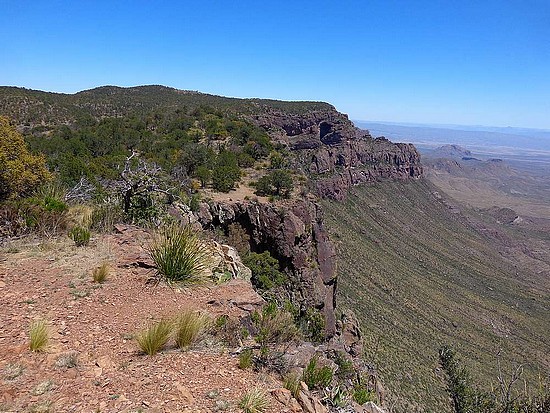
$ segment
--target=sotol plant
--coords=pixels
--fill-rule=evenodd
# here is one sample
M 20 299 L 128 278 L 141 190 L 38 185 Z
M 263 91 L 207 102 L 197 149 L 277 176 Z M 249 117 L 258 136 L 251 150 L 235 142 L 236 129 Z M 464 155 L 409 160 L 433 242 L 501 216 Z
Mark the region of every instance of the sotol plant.
M 203 281 L 204 277 L 204 272 L 210 260 L 210 252 L 208 248 L 198 237 L 193 229 L 189 226 L 183 227 L 177 224 L 173 224 L 166 227 L 162 232 L 158 234 L 155 240 L 150 247 L 150 253 L 152 258 L 155 263 L 159 277 L 169 282 L 178 282 L 188 284 L 193 284 Z

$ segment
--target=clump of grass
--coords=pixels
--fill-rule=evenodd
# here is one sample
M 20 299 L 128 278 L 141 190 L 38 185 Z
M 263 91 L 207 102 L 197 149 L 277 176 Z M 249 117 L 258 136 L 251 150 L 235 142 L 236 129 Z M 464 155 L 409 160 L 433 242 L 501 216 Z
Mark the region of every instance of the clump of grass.
M 182 226 L 173 224 L 166 227 L 156 238 L 150 247 L 150 254 L 156 266 L 159 277 L 169 282 L 178 282 L 188 284 L 194 284 L 203 281 L 205 277 L 204 273 L 209 263 L 211 254 L 208 248 L 199 238 L 191 226 Z
M 283 387 L 290 391 L 293 397 L 297 399 L 299 395 L 300 389 L 300 379 L 297 375 L 293 374 L 287 374 L 283 379 Z
M 105 282 L 109 272 L 109 266 L 107 262 L 103 262 L 100 266 L 95 268 L 92 274 L 94 284 L 95 283 L 101 283 Z
M 79 247 L 82 246 L 88 245 L 90 240 L 91 235 L 89 229 L 82 227 L 78 225 L 75 225 L 69 232 L 69 236 L 75 243 L 75 245 Z
M 249 348 L 244 350 L 239 354 L 239 360 L 238 367 L 243 370 L 251 367 L 253 363 L 253 350 Z
M 31 351 L 35 352 L 39 352 L 44 351 L 47 346 L 49 339 L 49 334 L 48 327 L 46 321 L 42 320 L 36 320 L 31 323 L 29 331 L 30 342 L 29 345 Z
M 191 311 L 184 311 L 175 319 L 175 340 L 178 347 L 183 349 L 189 347 L 194 343 L 195 343 L 200 336 L 205 330 L 210 323 L 209 317 L 203 314 Z
M 239 407 L 243 410 L 244 413 L 263 413 L 269 406 L 269 402 L 265 393 L 261 390 L 256 388 L 250 391 L 243 396 L 239 403 Z
M 266 347 L 271 344 L 278 344 L 292 342 L 299 338 L 299 333 L 294 323 L 292 315 L 287 311 L 283 309 L 278 309 L 276 303 L 272 302 L 262 308 L 262 312 L 256 312 L 252 314 L 252 320 L 257 330 L 256 340 L 262 347 Z
M 164 319 L 152 324 L 146 329 L 136 335 L 136 340 L 141 350 L 148 355 L 155 355 L 167 342 L 171 335 L 173 327 L 173 323 L 169 320 Z
M 58 356 L 57 360 L 56 361 L 55 366 L 59 368 L 73 368 L 77 366 L 78 364 L 78 353 L 73 351 L 72 352 L 64 353 Z

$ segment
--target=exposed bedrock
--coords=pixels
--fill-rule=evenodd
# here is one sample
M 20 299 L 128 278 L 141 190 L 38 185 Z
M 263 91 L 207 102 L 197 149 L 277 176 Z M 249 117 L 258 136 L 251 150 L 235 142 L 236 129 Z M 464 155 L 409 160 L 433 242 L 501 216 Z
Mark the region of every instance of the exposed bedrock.
M 303 309 L 313 307 L 323 312 L 326 322 L 327 336 L 333 336 L 335 332 L 336 259 L 334 245 L 329 241 L 327 233 L 323 226 L 321 212 L 319 206 L 313 202 L 305 199 L 278 204 L 250 202 L 200 204 L 199 221 L 203 227 L 226 227 L 232 223 L 239 223 L 249 234 L 252 251 L 268 251 L 279 260 L 282 269 L 289 275 L 292 286 L 288 289 L 292 295 L 292 301 Z

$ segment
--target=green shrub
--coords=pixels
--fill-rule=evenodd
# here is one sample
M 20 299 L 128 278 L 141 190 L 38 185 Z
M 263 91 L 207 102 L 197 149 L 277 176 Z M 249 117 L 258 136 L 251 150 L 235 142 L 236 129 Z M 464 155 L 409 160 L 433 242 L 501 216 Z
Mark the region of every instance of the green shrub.
M 90 238 L 91 235 L 89 230 L 86 228 L 76 225 L 71 229 L 69 233 L 69 237 L 74 241 L 76 246 L 81 247 L 79 246 L 84 246 L 89 244 Z
M 23 137 L 10 123 L 6 117 L 0 116 L 0 166 L 0 201 L 27 195 L 35 189 L 41 184 L 51 179 L 51 175 L 46 167 L 44 155 L 34 155 L 30 153 Z
M 299 315 L 297 322 L 305 336 L 314 343 L 321 343 L 325 340 L 326 336 L 326 324 L 324 314 L 320 310 L 313 308 L 308 308 L 304 313 Z
M 241 369 L 246 369 L 251 367 L 253 363 L 253 350 L 249 348 L 248 349 L 244 349 L 239 355 L 239 360 L 238 367 Z
M 376 395 L 373 391 L 368 389 L 368 387 L 363 384 L 358 383 L 354 385 L 352 394 L 354 399 L 357 403 L 361 405 L 367 402 L 376 400 Z
M 484 393 L 473 387 L 471 378 L 469 372 L 463 367 L 460 364 L 451 348 L 444 346 L 439 351 L 439 359 L 444 371 L 447 373 L 447 388 L 453 402 L 453 406 L 456 413 L 479 413 L 491 411 L 495 408 L 495 401 L 494 396 Z
M 266 395 L 262 390 L 258 389 L 254 389 L 244 395 L 239 403 L 239 407 L 243 410 L 244 413 L 263 413 L 269 406 L 269 402 Z
M 278 309 L 275 303 L 270 303 L 264 307 L 261 313 L 257 312 L 253 313 L 252 320 L 257 330 L 255 339 L 261 347 L 266 348 L 270 345 L 274 345 L 291 342 L 298 338 L 298 330 L 294 324 L 292 315 L 288 312 L 282 309 Z
M 205 315 L 192 311 L 183 311 L 176 319 L 175 324 L 175 340 L 178 347 L 182 349 L 189 347 L 194 343 L 195 343 L 200 336 L 205 331 L 211 320 Z
M 330 367 L 326 366 L 318 367 L 319 356 L 317 354 L 313 356 L 304 370 L 302 380 L 307 384 L 308 388 L 313 389 L 321 389 L 327 387 L 331 384 L 333 377 L 333 371 Z
M 190 197 L 188 206 L 192 212 L 198 212 L 200 207 L 200 195 L 198 194 L 194 194 Z
M 259 179 L 256 183 L 256 194 L 263 196 L 274 196 L 286 198 L 289 198 L 294 188 L 294 183 L 292 175 L 288 170 L 280 169 L 275 169 Z
M 164 319 L 152 324 L 146 329 L 136 335 L 136 340 L 141 350 L 148 355 L 154 355 L 167 343 L 171 335 L 173 328 L 173 323 L 169 320 Z
M 48 344 L 49 338 L 49 334 L 47 322 L 43 320 L 36 320 L 32 322 L 29 331 L 29 336 L 30 340 L 29 345 L 31 352 L 39 352 L 44 351 Z
M 336 374 L 340 380 L 348 380 L 353 379 L 355 375 L 355 371 L 352 360 L 345 356 L 344 352 L 340 351 L 337 351 L 334 358 L 334 361 L 338 367 Z
M 170 224 L 158 234 L 150 247 L 150 254 L 157 268 L 158 276 L 168 282 L 176 282 L 188 284 L 192 284 L 200 282 L 205 279 L 205 271 L 210 260 L 210 252 L 207 246 L 200 240 L 191 226 L 187 226 L 183 227 L 177 224 Z
M 236 155 L 234 153 L 227 151 L 223 151 L 216 157 L 216 164 L 213 169 L 212 176 L 212 186 L 214 190 L 222 192 L 228 192 L 235 187 L 235 185 L 240 178 L 241 174 Z
M 244 264 L 252 271 L 252 276 L 251 280 L 254 286 L 261 291 L 266 291 L 284 284 L 287 280 L 287 276 L 279 270 L 279 264 L 278 260 L 272 257 L 268 251 L 265 251 L 260 254 L 253 252 L 244 255 L 242 259 Z

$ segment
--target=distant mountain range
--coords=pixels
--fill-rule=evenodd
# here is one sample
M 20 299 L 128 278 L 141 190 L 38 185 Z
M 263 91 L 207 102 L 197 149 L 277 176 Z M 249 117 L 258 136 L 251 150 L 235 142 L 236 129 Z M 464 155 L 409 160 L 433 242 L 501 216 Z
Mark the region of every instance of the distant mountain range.
M 410 142 L 421 148 L 433 148 L 447 144 L 455 144 L 463 146 L 478 154 L 499 155 L 503 154 L 516 155 L 541 156 L 550 158 L 550 130 L 503 127 L 470 126 L 452 125 L 432 125 L 385 123 L 365 121 L 353 121 L 358 127 L 369 130 L 373 136 L 385 136 L 391 140 Z

